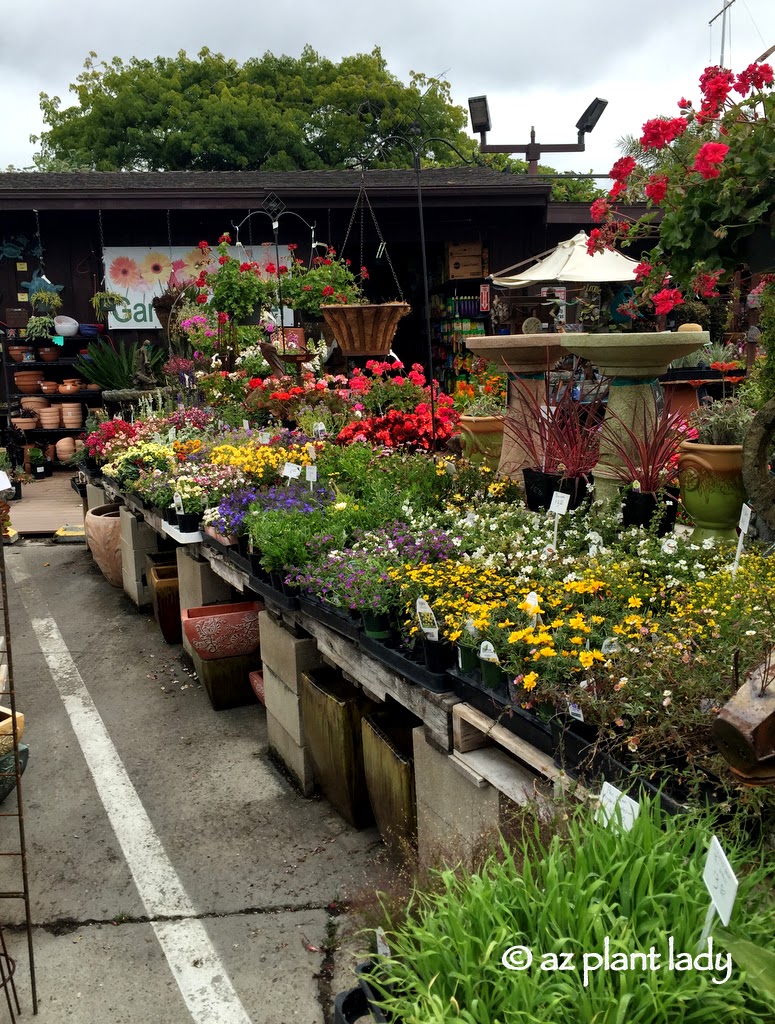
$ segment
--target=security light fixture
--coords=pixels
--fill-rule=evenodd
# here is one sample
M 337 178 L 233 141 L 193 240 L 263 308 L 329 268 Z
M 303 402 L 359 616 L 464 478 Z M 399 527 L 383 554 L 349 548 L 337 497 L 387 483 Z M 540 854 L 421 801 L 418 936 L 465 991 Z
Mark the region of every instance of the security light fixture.
M 468 101 L 472 131 L 485 133 L 491 130 L 491 125 L 488 104 L 486 95 L 480 95 L 482 96 L 470 97 Z
M 472 130 L 480 133 L 480 152 L 485 153 L 523 153 L 528 163 L 528 174 L 534 175 L 538 173 L 538 162 L 542 153 L 573 152 L 583 152 L 585 148 L 584 135 L 593 130 L 607 105 L 608 100 L 597 98 L 590 103 L 576 124 L 579 140 L 574 144 L 540 144 L 535 142 L 535 128 L 531 127 L 530 144 L 488 144 L 486 140 L 487 131 L 492 130 L 486 96 L 477 96 L 468 99 Z

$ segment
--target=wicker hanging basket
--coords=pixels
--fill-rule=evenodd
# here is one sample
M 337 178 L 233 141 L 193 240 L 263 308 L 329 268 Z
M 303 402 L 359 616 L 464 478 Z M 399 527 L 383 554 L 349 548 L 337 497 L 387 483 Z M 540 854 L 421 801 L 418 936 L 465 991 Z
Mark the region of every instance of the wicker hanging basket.
M 390 351 L 399 320 L 410 311 L 410 305 L 404 302 L 391 302 L 382 304 L 366 305 L 322 305 L 320 308 L 324 318 L 331 328 L 342 353 L 347 356 L 366 356 L 387 355 Z

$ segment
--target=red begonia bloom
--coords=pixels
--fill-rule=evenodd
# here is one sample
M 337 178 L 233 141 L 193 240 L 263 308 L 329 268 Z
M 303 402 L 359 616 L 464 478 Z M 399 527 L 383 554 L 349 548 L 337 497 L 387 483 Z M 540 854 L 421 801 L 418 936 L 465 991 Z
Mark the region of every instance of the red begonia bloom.
M 646 262 L 640 262 L 635 269 L 635 273 L 636 281 L 641 281 L 648 277 L 653 272 L 653 266 Z
M 664 288 L 653 296 L 653 300 L 656 314 L 661 315 L 668 313 L 677 306 L 683 304 L 684 300 L 678 288 Z
M 229 233 L 224 233 L 218 238 L 219 244 L 226 243 L 231 243 L 231 237 Z
M 697 293 L 704 297 L 711 298 L 718 297 L 720 293 L 716 290 L 716 286 L 723 272 L 721 271 L 717 271 L 710 273 L 701 273 L 692 281 L 691 290 Z
M 206 304 L 208 300 L 207 295 L 201 293 L 196 296 L 196 302 L 199 304 Z
M 323 297 L 329 297 L 333 295 L 335 290 L 332 286 L 328 285 L 322 289 L 322 293 Z
M 625 181 L 632 173 L 638 164 L 632 156 L 627 156 L 618 159 L 609 172 L 609 177 L 616 181 Z
M 224 265 L 228 263 L 231 258 L 227 255 L 223 254 L 218 257 L 218 262 L 220 265 Z
M 668 179 L 666 174 L 655 174 L 650 176 L 649 180 L 644 189 L 645 195 L 655 203 L 658 204 L 664 199 L 667 191 Z
M 679 117 L 670 119 L 664 119 L 660 118 L 652 119 L 644 123 L 640 143 L 644 149 L 662 149 L 685 132 L 688 126 L 687 118 Z
M 218 324 L 224 324 L 228 323 L 229 319 L 228 313 L 222 312 L 218 312 Z
M 610 207 L 608 201 L 604 196 L 594 201 L 590 208 L 590 214 L 593 221 L 599 223 L 605 220 L 610 210 Z
M 205 241 L 200 241 L 198 244 L 197 248 L 198 248 L 203 251 L 208 249 L 209 248 L 209 244 Z
M 709 142 L 702 145 L 696 155 L 694 164 L 691 169 L 698 172 L 706 179 L 711 179 L 719 176 L 718 166 L 723 162 L 730 147 L 722 143 Z

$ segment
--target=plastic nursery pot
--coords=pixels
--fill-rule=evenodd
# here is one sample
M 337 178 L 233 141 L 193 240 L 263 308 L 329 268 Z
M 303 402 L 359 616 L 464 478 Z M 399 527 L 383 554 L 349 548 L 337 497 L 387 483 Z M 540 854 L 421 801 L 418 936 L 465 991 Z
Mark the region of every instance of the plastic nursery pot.
M 587 494 L 587 480 L 583 477 L 563 477 L 557 474 L 548 473 L 525 467 L 523 471 L 525 486 L 525 499 L 528 509 L 535 512 L 548 510 L 555 490 L 570 494 L 569 509 L 575 509 L 582 503 Z
M 662 537 L 672 530 L 675 524 L 677 512 L 677 494 L 668 492 L 662 502 L 654 493 L 631 490 L 625 496 L 622 507 L 623 521 L 624 526 L 636 526 L 649 528 L 656 515 L 661 512 L 657 525 L 657 536 Z
M 178 515 L 174 505 L 169 505 L 164 511 L 164 518 L 167 523 L 174 526 L 177 526 L 178 520 Z
M 457 646 L 457 662 L 459 670 L 466 674 L 478 674 L 480 666 L 480 661 L 477 653 L 474 648 L 463 646 Z
M 390 614 L 385 612 L 375 612 L 367 610 L 361 610 L 361 616 L 364 634 L 372 639 L 385 640 L 390 639 L 392 635 L 391 620 Z
M 434 641 L 423 636 L 422 641 L 426 667 L 433 673 L 442 673 L 451 668 L 454 662 L 455 652 L 454 647 L 446 640 Z
M 181 533 L 194 533 L 198 531 L 200 519 L 198 514 L 192 513 L 177 513 L 177 527 Z

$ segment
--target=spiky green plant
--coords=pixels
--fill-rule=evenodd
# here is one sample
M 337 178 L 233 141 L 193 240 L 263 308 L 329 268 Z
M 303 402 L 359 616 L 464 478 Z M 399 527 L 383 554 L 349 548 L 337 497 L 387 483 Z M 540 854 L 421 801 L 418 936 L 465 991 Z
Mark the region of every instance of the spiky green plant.
M 138 367 L 139 344 L 135 342 L 115 345 L 106 339 L 98 339 L 88 344 L 86 354 L 78 358 L 75 368 L 83 377 L 107 390 L 118 390 L 132 388 Z M 161 379 L 161 368 L 167 354 L 161 349 L 152 349 L 150 357 L 152 370 L 158 379 Z

